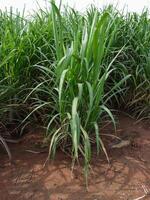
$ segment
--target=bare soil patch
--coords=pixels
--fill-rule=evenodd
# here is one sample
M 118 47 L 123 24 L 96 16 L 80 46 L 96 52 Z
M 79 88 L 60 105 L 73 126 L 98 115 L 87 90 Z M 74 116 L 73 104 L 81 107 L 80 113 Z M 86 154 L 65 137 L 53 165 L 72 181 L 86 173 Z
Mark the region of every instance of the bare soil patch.
M 47 157 L 47 152 L 35 154 L 24 150 L 32 150 L 35 143 L 41 140 L 41 134 L 37 132 L 38 133 L 27 134 L 21 143 L 9 145 L 13 156 L 14 164 L 10 166 L 6 153 L 0 150 L 0 200 L 24 200 L 28 199 L 33 200 L 133 200 L 143 195 L 144 195 L 143 185 L 150 190 L 150 124 L 143 122 L 138 123 L 129 117 L 121 116 L 119 122 L 120 122 L 117 131 L 118 136 L 123 132 L 131 132 L 135 131 L 138 133 L 138 137 L 134 139 L 133 145 L 119 149 L 108 149 L 108 153 L 110 158 L 111 164 L 109 166 L 103 154 L 102 154 L 97 157 L 95 153 L 93 157 L 91 167 L 91 172 L 89 178 L 89 187 L 87 192 L 86 190 L 82 167 L 79 165 L 75 166 L 73 173 L 71 173 L 71 159 L 66 155 L 60 151 L 56 155 L 55 160 L 51 162 L 43 169 L 43 165 Z M 107 126 L 101 130 L 101 133 L 112 134 L 113 132 L 111 127 Z M 110 142 L 104 137 L 104 142 L 106 143 Z M 145 199 L 150 199 L 150 195 L 146 195 Z

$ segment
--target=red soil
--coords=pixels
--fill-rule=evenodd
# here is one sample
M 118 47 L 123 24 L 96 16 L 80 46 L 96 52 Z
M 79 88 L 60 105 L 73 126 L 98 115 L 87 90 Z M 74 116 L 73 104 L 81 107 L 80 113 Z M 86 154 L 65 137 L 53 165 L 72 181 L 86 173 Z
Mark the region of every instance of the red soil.
M 104 155 L 98 156 L 94 155 L 92 161 L 91 168 L 91 172 L 89 176 L 89 187 L 87 192 L 86 190 L 82 167 L 77 165 L 71 174 L 71 159 L 69 158 L 61 152 L 57 152 L 55 161 L 49 163 L 47 167 L 43 168 L 43 164 L 47 157 L 47 153 L 34 154 L 24 151 L 27 149 L 32 149 L 33 145 L 32 141 L 36 142 L 39 137 L 39 133 L 26 135 L 22 143 L 10 145 L 11 150 L 15 164 L 11 165 L 9 164 L 8 159 L 5 153 L 1 151 L 0 154 L 0 200 L 27 200 L 25 199 L 34 200 L 133 200 L 145 194 L 142 185 L 144 185 L 148 190 L 150 187 L 150 126 L 142 122 L 138 123 L 127 117 L 120 117 L 120 124 L 118 127 L 118 133 L 124 131 L 130 132 L 135 131 L 139 133 L 139 137 L 135 138 L 134 145 L 120 149 L 108 150 L 111 163 L 109 167 Z M 107 125 L 100 133 L 112 133 L 112 129 Z M 150 199 L 150 195 L 146 195 L 145 199 Z M 30 139 L 34 136 L 34 140 Z

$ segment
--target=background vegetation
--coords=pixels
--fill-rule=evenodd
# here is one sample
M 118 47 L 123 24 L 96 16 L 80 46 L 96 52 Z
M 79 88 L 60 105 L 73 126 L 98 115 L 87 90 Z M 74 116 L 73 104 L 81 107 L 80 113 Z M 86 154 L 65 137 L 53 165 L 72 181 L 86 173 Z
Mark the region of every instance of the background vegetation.
M 88 9 L 86 13 L 82 15 L 73 9 L 66 9 L 62 13 L 52 0 L 51 10 L 44 11 L 42 10 L 34 15 L 31 20 L 27 20 L 24 16 L 19 13 L 13 14 L 12 10 L 4 12 L 0 11 L 0 115 L 1 124 L 7 128 L 15 124 L 15 129 L 21 127 L 25 127 L 28 123 L 41 125 L 46 127 L 45 137 L 49 138 L 50 144 L 49 156 L 54 156 L 58 146 L 64 149 L 69 145 L 73 163 L 78 160 L 80 154 L 84 157 L 84 163 L 85 175 L 87 175 L 92 153 L 92 144 L 94 141 L 98 154 L 101 149 L 107 154 L 100 135 L 99 130 L 103 117 L 107 115 L 112 121 L 115 128 L 115 121 L 112 110 L 119 110 L 127 112 L 133 116 L 139 118 L 150 118 L 150 24 L 149 13 L 146 9 L 141 15 L 134 13 L 122 14 L 114 8 L 110 6 L 102 10 L 92 7 Z

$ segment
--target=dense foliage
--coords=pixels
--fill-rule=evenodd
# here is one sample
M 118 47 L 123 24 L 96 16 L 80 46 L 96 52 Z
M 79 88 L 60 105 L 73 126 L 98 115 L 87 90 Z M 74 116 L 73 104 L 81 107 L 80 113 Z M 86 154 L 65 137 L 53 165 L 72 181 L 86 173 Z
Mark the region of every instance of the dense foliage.
M 46 127 L 45 137 L 49 137 L 50 147 L 49 155 L 54 156 L 58 146 L 65 148 L 67 144 L 70 144 L 70 152 L 73 159 L 73 165 L 78 159 L 80 154 L 84 157 L 85 163 L 85 175 L 87 175 L 88 169 L 92 154 L 91 147 L 91 139 L 95 141 L 98 154 L 102 148 L 107 157 L 107 154 L 99 132 L 99 125 L 103 117 L 107 114 L 115 125 L 112 109 L 119 109 L 127 112 L 139 118 L 150 118 L 150 112 L 150 21 L 148 11 L 145 11 L 140 15 L 133 13 L 122 14 L 111 6 L 101 10 L 92 7 L 83 15 L 72 9 L 66 9 L 62 14 L 53 1 L 52 2 L 51 10 L 44 11 L 40 10 L 30 21 L 19 13 L 13 14 L 12 10 L 4 12 L 0 11 L 0 116 L 2 124 L 6 126 L 11 123 L 13 123 L 24 126 L 28 123 L 38 123 Z

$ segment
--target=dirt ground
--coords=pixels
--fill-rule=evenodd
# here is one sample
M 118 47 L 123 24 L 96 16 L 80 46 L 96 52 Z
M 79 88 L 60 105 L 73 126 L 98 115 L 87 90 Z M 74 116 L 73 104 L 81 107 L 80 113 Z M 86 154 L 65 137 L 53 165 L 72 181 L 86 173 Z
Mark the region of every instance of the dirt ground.
M 47 157 L 47 153 L 34 154 L 25 150 L 33 148 L 33 140 L 35 143 L 39 136 L 39 132 L 32 134 L 27 134 L 21 143 L 9 145 L 13 156 L 14 164 L 12 165 L 9 164 L 7 156 L 4 152 L 0 151 L 0 200 L 79 200 L 133 200 L 144 195 L 145 193 L 143 187 L 145 187 L 150 190 L 150 125 L 144 122 L 137 123 L 136 121 L 128 117 L 121 116 L 119 121 L 121 125 L 118 125 L 117 133 L 137 131 L 138 137 L 134 139 L 134 143 L 128 147 L 125 147 L 121 149 L 107 150 L 110 158 L 110 166 L 109 166 L 103 154 L 98 156 L 94 155 L 91 166 L 91 172 L 89 178 L 89 186 L 88 191 L 86 190 L 82 167 L 77 165 L 71 174 L 71 159 L 66 155 L 61 152 L 56 153 L 56 159 L 44 168 L 43 165 Z M 112 128 L 107 125 L 101 131 L 101 133 L 111 134 L 113 133 Z M 150 200 L 150 196 L 149 194 L 143 199 Z M 104 140 L 108 137 L 105 137 L 103 142 L 109 142 Z

